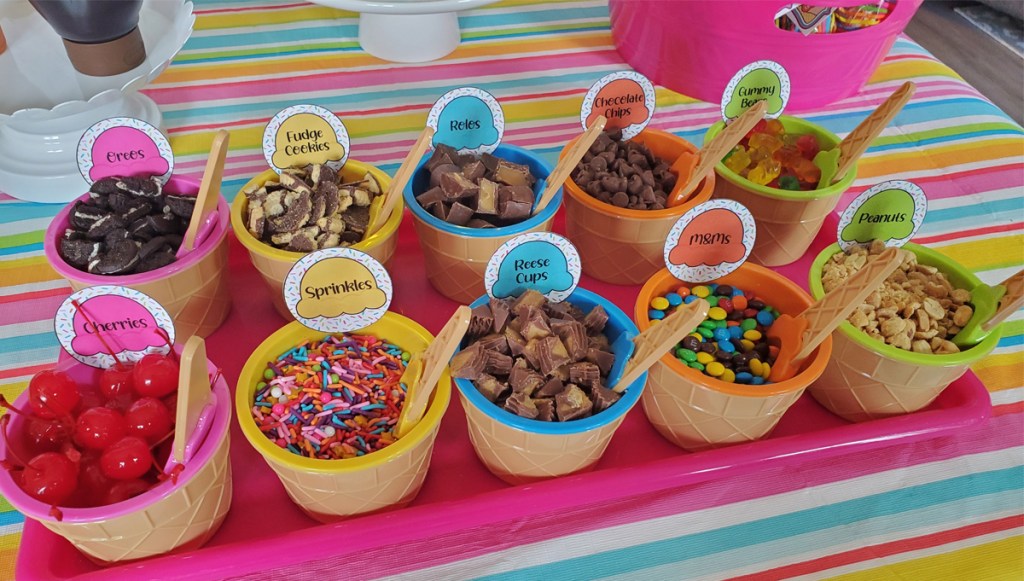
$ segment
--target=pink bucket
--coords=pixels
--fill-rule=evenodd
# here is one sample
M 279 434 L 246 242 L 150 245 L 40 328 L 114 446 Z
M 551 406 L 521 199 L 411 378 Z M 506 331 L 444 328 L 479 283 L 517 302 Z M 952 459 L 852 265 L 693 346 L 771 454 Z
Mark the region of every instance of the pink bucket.
M 659 0 L 610 0 L 611 24 L 615 45 L 622 56 L 634 69 L 649 77 L 653 82 L 689 96 L 713 103 L 719 103 L 728 81 L 744 66 L 758 60 L 772 60 L 780 63 L 790 74 L 792 92 L 786 112 L 814 109 L 853 95 L 864 85 L 924 0 L 897 0 L 887 18 L 878 24 L 861 30 L 805 36 L 799 32 L 776 28 L 774 17 L 779 10 L 792 2 L 784 0 L 714 0 L 680 2 Z M 805 0 L 805 4 L 842 7 L 862 5 L 870 0 Z

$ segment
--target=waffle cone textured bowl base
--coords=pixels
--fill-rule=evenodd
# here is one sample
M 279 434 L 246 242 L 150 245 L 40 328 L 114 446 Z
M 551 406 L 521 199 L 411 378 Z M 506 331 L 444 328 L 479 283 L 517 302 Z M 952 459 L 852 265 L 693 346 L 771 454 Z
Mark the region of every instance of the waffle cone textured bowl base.
M 251 180 L 240 189 L 231 206 L 231 226 L 237 238 L 248 251 L 251 261 L 270 289 L 274 307 L 285 320 L 293 320 L 292 315 L 285 304 L 282 292 L 283 283 L 289 271 L 305 253 L 287 251 L 270 246 L 255 238 L 246 228 L 244 216 L 248 208 L 248 199 L 241 192 L 253 186 L 258 187 L 271 180 L 277 180 L 278 174 L 269 168 Z M 368 239 L 350 246 L 373 257 L 386 267 L 394 253 L 398 242 L 397 231 L 403 215 L 403 204 L 400 199 L 396 204 L 391 215 L 378 232 Z M 382 191 L 386 191 L 390 183 L 390 177 L 375 167 L 349 158 L 339 173 L 345 182 L 360 180 L 368 171 L 376 179 Z
M 487 264 L 493 253 L 505 242 L 523 233 L 550 231 L 555 214 L 562 201 L 562 189 L 558 190 L 548 205 L 541 211 L 519 223 L 501 227 L 484 229 L 452 225 L 436 217 L 421 206 L 416 197 L 429 189 L 429 173 L 424 166 L 430 157 L 429 153 L 421 159 L 403 193 L 405 204 L 410 209 L 422 252 L 429 282 L 440 294 L 459 303 L 467 304 L 485 293 L 484 276 Z M 534 191 L 537 196 L 544 190 L 551 167 L 537 155 L 523 148 L 504 144 L 498 146 L 493 153 L 496 157 L 528 166 L 535 179 Z
M 807 386 L 821 375 L 832 351 L 832 340 L 828 337 L 812 354 L 795 377 L 779 383 L 758 386 L 723 382 L 688 367 L 671 353 L 666 354 L 649 370 L 649 383 L 641 399 L 643 409 L 652 426 L 667 440 L 680 447 L 692 451 L 756 440 L 769 434 L 792 404 L 802 395 Z M 715 282 L 728 284 L 754 294 L 783 313 L 798 314 L 812 303 L 810 297 L 791 281 L 771 270 L 746 262 L 739 269 Z M 646 315 L 652 299 L 673 291 L 682 284 L 667 269 L 663 269 L 648 281 L 641 290 L 636 305 L 635 316 L 642 331 L 651 325 Z
M 57 252 L 60 237 L 67 226 L 73 203 L 68 204 L 53 220 L 47 230 L 44 251 L 51 266 L 76 290 L 99 285 L 115 285 L 129 287 L 150 296 L 163 306 L 174 321 L 176 336 L 184 339 L 194 335 L 206 337 L 215 331 L 224 321 L 231 309 L 231 299 L 228 287 L 228 206 L 222 198 L 218 203 L 218 219 L 210 235 L 190 254 L 165 267 L 146 273 L 122 276 L 93 275 L 79 270 L 66 263 Z M 164 188 L 171 192 L 196 194 L 200 183 L 191 179 L 173 177 Z
M 485 398 L 468 379 L 455 379 L 466 416 L 470 441 L 479 459 L 493 474 L 509 484 L 517 485 L 588 470 L 601 458 L 619 425 L 640 398 L 647 380 L 646 372 L 624 390 L 620 399 L 608 408 L 590 417 L 564 422 L 548 422 L 524 418 L 507 411 Z M 610 317 L 604 331 L 614 349 L 615 341 L 623 332 L 635 337 L 637 330 L 631 320 L 614 304 L 592 292 L 577 287 L 566 300 L 588 313 L 595 305 L 601 305 Z M 488 303 L 488 295 L 483 295 L 470 305 L 474 308 Z
M 915 412 L 931 404 L 946 387 L 965 373 L 973 363 L 986 356 L 994 349 L 1001 335 L 999 326 L 980 343 L 965 351 L 948 355 L 919 354 L 896 348 L 873 339 L 844 321 L 833 333 L 834 353 L 819 380 L 810 385 L 809 392 L 824 407 L 847 420 L 857 422 Z M 923 246 L 909 243 L 902 247 L 915 253 L 919 263 L 939 268 L 955 287 L 970 289 L 981 283 L 974 275 L 948 258 Z M 831 256 L 842 251 L 836 243 L 821 252 L 814 262 L 809 273 L 811 294 L 816 297 L 825 295 L 821 280 L 822 268 Z
M 0 491 L 19 510 L 67 540 L 92 560 L 100 564 L 141 559 L 178 550 L 192 550 L 202 545 L 214 535 L 222 523 L 230 507 L 232 498 L 232 481 L 229 457 L 229 427 L 231 419 L 230 396 L 226 381 L 222 378 L 216 385 L 217 408 L 206 440 L 178 478 L 177 485 L 167 481 L 132 499 L 105 507 L 82 509 L 62 509 L 65 518 L 60 523 L 48 515 L 49 507 L 27 496 L 7 476 L 3 476 Z M 97 381 L 100 371 L 72 361 L 57 364 L 80 383 Z M 27 405 L 27 392 L 17 402 L 18 406 Z M 14 417 L 11 430 L 18 429 L 19 418 Z M 216 373 L 216 366 L 209 364 L 210 374 Z
M 836 206 L 841 196 L 850 186 L 856 177 L 857 165 L 853 166 L 842 179 L 826 187 L 806 192 L 794 192 L 758 185 L 738 175 L 720 162 L 715 169 L 718 178 L 715 184 L 714 199 L 734 199 L 748 208 L 755 219 L 758 234 L 749 260 L 764 266 L 781 266 L 794 262 L 803 256 L 821 228 L 825 219 Z M 820 126 L 795 118 L 783 115 L 779 118 L 788 133 L 811 134 L 816 137 L 822 150 L 829 150 L 839 143 L 839 137 Z M 705 137 L 705 143 L 725 127 L 721 121 L 710 127 Z
M 579 250 L 584 273 L 604 282 L 626 285 L 639 285 L 664 266 L 663 252 L 666 236 L 680 216 L 698 204 L 709 200 L 715 188 L 716 177 L 712 174 L 697 186 L 696 190 L 686 202 L 675 207 L 661 210 L 635 210 L 620 208 L 600 201 L 584 191 L 570 178 L 565 183 L 566 232 L 568 237 Z M 632 140 L 646 145 L 654 155 L 671 164 L 685 151 L 697 152 L 697 148 L 682 138 L 657 129 L 645 129 Z M 575 142 L 575 138 L 562 149 L 563 157 Z
M 256 383 L 260 380 L 267 363 L 302 341 L 324 336 L 293 321 L 275 332 L 256 349 L 243 368 L 236 393 L 236 411 L 243 434 L 277 475 L 291 500 L 311 517 L 321 522 L 334 522 L 349 516 L 405 506 L 416 497 L 428 472 L 434 442 L 451 394 L 451 379 L 447 371 L 442 374 L 423 418 L 408 434 L 389 446 L 361 457 L 337 460 L 312 459 L 294 454 L 270 441 L 258 428 L 251 412 Z M 411 352 L 423 351 L 433 339 L 429 332 L 409 319 L 388 311 L 382 319 L 353 334 L 371 334 Z

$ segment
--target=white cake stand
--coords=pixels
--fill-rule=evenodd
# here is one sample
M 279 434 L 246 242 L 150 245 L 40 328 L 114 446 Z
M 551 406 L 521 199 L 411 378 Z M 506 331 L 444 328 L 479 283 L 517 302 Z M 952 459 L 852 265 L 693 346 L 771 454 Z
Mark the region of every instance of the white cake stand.
M 67 202 L 87 191 L 88 185 L 78 170 L 76 155 L 78 143 L 85 130 L 100 120 L 117 116 L 137 117 L 160 128 L 162 117 L 155 102 L 138 92 L 163 71 L 189 38 L 195 19 L 191 2 L 168 0 L 149 0 L 143 4 L 139 23 L 148 56 L 139 67 L 117 76 L 93 77 L 76 72 L 67 57 L 60 37 L 27 2 L 0 2 L 0 23 L 9 44 L 8 50 L 0 55 L 0 77 L 3 88 L 0 92 L 0 191 L 24 200 L 51 203 Z
M 492 3 L 497 0 L 310 0 L 314 3 L 360 13 L 359 30 L 359 42 L 363 49 L 373 56 L 395 62 L 414 63 L 436 60 L 452 52 L 462 42 L 457 12 Z

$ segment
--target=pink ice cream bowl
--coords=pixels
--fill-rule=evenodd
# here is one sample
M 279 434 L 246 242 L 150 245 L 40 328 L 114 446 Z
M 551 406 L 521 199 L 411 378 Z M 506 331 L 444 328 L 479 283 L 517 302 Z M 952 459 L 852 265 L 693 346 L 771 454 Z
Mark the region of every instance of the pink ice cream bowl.
M 175 323 L 176 335 L 180 337 L 198 336 L 207 337 L 223 323 L 231 308 L 227 274 L 229 218 L 229 207 L 222 197 L 218 202 L 217 213 L 206 236 L 201 239 L 194 250 L 168 265 L 146 273 L 126 275 L 96 275 L 80 270 L 67 263 L 58 252 L 59 241 L 70 223 L 70 214 L 76 202 L 71 202 L 56 215 L 47 229 L 44 239 L 44 251 L 50 266 L 76 290 L 97 285 L 114 285 L 132 288 L 150 296 L 164 307 Z M 164 191 L 182 195 L 197 195 L 200 183 L 192 178 L 172 177 L 164 187 Z M 74 201 L 88 199 L 88 192 Z
M 17 510 L 68 541 L 91 560 L 101 565 L 146 558 L 167 553 L 192 550 L 206 543 L 218 530 L 230 507 L 232 496 L 232 481 L 229 457 L 229 426 L 231 422 L 231 398 L 226 378 L 220 377 L 214 385 L 211 400 L 214 404 L 206 419 L 208 429 L 175 481 L 167 478 L 140 495 L 118 503 L 92 508 L 59 508 L 63 516 L 59 521 L 50 514 L 50 506 L 29 496 L 15 482 L 10 471 L 0 469 L 0 493 Z M 80 385 L 96 385 L 101 371 L 67 357 L 54 367 L 67 373 Z M 19 414 L 12 414 L 8 430 L 16 447 L 25 420 Z M 27 389 L 14 403 L 19 408 L 29 407 Z M 6 441 L 0 438 L 0 459 L 11 457 Z M 207 360 L 209 375 L 217 374 L 217 366 Z

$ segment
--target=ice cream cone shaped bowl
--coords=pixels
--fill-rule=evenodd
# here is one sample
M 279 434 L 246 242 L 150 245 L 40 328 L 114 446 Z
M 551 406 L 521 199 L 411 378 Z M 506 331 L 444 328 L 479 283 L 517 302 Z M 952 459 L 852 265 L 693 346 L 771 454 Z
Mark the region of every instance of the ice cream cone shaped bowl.
M 433 445 L 443 416 L 451 398 L 451 380 L 447 370 L 441 375 L 422 419 L 405 435 L 386 447 L 361 456 L 343 459 L 319 459 L 302 456 L 280 447 L 259 429 L 252 412 L 257 383 L 261 381 L 267 364 L 303 341 L 321 338 L 325 335 L 293 321 L 278 330 L 257 347 L 246 363 L 241 373 L 235 399 L 236 410 L 242 433 L 277 475 L 292 501 L 311 517 L 322 522 L 334 522 L 349 516 L 405 506 L 416 497 L 428 472 Z M 378 322 L 352 333 L 373 335 L 412 353 L 424 351 L 434 337 L 418 323 L 388 311 Z
M 96 285 L 114 285 L 132 288 L 152 297 L 166 309 L 173 320 L 178 337 L 200 336 L 206 337 L 218 328 L 228 315 L 231 307 L 227 276 L 228 245 L 227 240 L 229 207 L 222 198 L 217 205 L 217 216 L 208 235 L 191 252 L 168 265 L 145 273 L 125 275 L 98 275 L 79 270 L 66 262 L 58 252 L 61 237 L 69 226 L 74 203 L 70 203 L 55 216 L 48 227 L 44 240 L 44 251 L 50 266 L 76 290 Z M 164 191 L 186 195 L 197 195 L 200 183 L 192 178 L 172 177 L 164 187 Z M 78 200 L 89 198 L 87 193 Z
M 789 264 L 803 256 L 820 229 L 825 219 L 835 207 L 841 196 L 856 179 L 857 165 L 853 166 L 840 181 L 811 191 L 790 191 L 758 184 L 738 175 L 721 162 L 715 168 L 717 179 L 713 197 L 739 201 L 751 211 L 757 225 L 757 237 L 749 259 L 764 266 L 779 266 Z M 816 124 L 784 115 L 779 118 L 787 133 L 814 135 L 823 151 L 834 148 L 840 141 L 836 135 Z M 711 126 L 705 136 L 706 143 L 723 129 L 724 123 L 718 122 Z
M 51 507 L 27 495 L 14 481 L 7 470 L 0 471 L 0 493 L 19 511 L 67 540 L 93 561 L 101 564 L 141 559 L 175 551 L 193 550 L 207 542 L 218 530 L 230 507 L 232 496 L 232 481 L 229 457 L 229 426 L 231 419 L 230 393 L 226 380 L 221 376 L 213 387 L 214 412 L 209 416 L 209 430 L 194 454 L 174 481 L 168 479 L 157 484 L 147 491 L 126 501 L 94 508 L 60 508 L 63 517 L 59 521 L 49 513 Z M 101 371 L 67 358 L 55 367 L 66 372 L 80 385 L 97 385 Z M 22 432 L 23 416 L 12 414 L 8 433 L 18 434 Z M 14 404 L 21 409 L 28 406 L 27 389 Z M 10 457 L 5 443 L 0 440 L 0 458 Z M 213 377 L 217 372 L 217 367 L 208 361 L 208 372 Z
M 561 188 L 545 208 L 523 221 L 512 225 L 494 228 L 474 228 L 450 224 L 438 218 L 422 207 L 415 197 L 428 190 L 430 174 L 424 167 L 429 158 L 428 154 L 417 166 L 412 178 L 403 193 L 406 204 L 411 210 L 424 259 L 428 278 L 432 286 L 444 296 L 464 304 L 468 303 L 484 293 L 484 274 L 489 259 L 504 242 L 520 234 L 537 231 L 550 231 L 555 214 L 561 204 L 562 192 Z M 551 167 L 539 157 L 525 149 L 510 145 L 499 145 L 493 153 L 497 157 L 528 166 L 535 179 L 534 191 L 537 196 L 544 190 Z
M 998 326 L 981 342 L 961 352 L 949 354 L 916 353 L 895 347 L 872 338 L 845 320 L 832 334 L 834 349 L 833 356 L 819 379 L 811 385 L 808 391 L 819 403 L 834 413 L 850 421 L 862 421 L 914 412 L 926 407 L 950 384 L 966 372 L 971 365 L 987 355 L 995 348 L 1002 334 Z M 919 264 L 932 266 L 939 269 L 956 288 L 972 289 L 981 282 L 975 275 L 944 255 L 920 245 L 907 243 L 902 248 L 915 254 Z M 809 275 L 809 288 L 815 299 L 824 296 L 822 273 L 825 264 L 833 255 L 842 252 L 837 243 L 821 251 L 813 263 Z
M 283 283 L 290 269 L 306 253 L 283 250 L 266 244 L 252 235 L 246 227 L 245 218 L 248 208 L 248 200 L 245 195 L 238 193 L 231 205 L 231 225 L 236 237 L 248 251 L 251 261 L 270 289 L 274 307 L 287 320 L 293 319 L 285 304 L 282 293 Z M 403 216 L 403 208 L 400 200 L 395 206 L 390 217 L 377 232 L 350 247 L 370 255 L 386 266 L 394 253 L 398 242 L 397 232 Z M 387 190 L 391 177 L 374 166 L 349 158 L 338 174 L 344 183 L 361 180 L 368 172 L 375 178 L 382 192 Z M 271 180 L 278 180 L 278 174 L 269 168 L 256 176 L 245 185 L 240 192 L 251 187 L 259 187 Z M 379 196 L 373 204 L 380 204 L 384 196 Z
M 639 399 L 648 377 L 645 372 L 624 390 L 620 399 L 605 410 L 586 418 L 561 422 L 548 422 L 520 417 L 489 401 L 469 380 L 456 378 L 455 383 L 466 415 L 470 440 L 480 460 L 491 472 L 509 484 L 516 485 L 579 472 L 593 467 L 602 456 L 617 428 Z M 592 292 L 577 287 L 566 300 L 586 312 L 600 304 L 610 317 L 604 329 L 616 357 L 628 357 L 631 351 L 623 352 L 624 346 L 615 340 L 624 334 L 630 339 L 637 334 L 636 326 L 617 306 Z M 472 303 L 473 307 L 487 304 L 489 298 L 485 295 Z
M 564 183 L 567 236 L 579 250 L 584 273 L 604 282 L 626 285 L 639 285 L 647 281 L 655 272 L 664 267 L 663 250 L 666 236 L 678 218 L 696 205 L 710 199 L 715 188 L 716 178 L 712 173 L 691 193 L 687 201 L 677 206 L 659 210 L 641 210 L 622 208 L 602 202 L 586 192 L 570 178 Z M 684 152 L 696 153 L 698 149 L 686 140 L 670 133 L 647 128 L 631 140 L 643 144 L 657 157 L 671 164 Z M 575 142 L 575 138 L 562 151 L 563 157 Z M 682 187 L 685 180 L 680 180 L 675 187 Z
M 769 434 L 789 408 L 812 382 L 822 374 L 832 351 L 832 341 L 828 337 L 805 361 L 797 374 L 790 379 L 776 383 L 759 385 L 730 383 L 711 377 L 689 367 L 671 353 L 667 353 L 649 370 L 650 380 L 642 398 L 642 406 L 649 421 L 661 435 L 674 444 L 691 451 L 756 440 Z M 745 263 L 735 271 L 714 282 L 730 285 L 751 292 L 784 314 L 797 315 L 812 304 L 812 299 L 803 290 L 780 274 L 751 263 Z M 676 290 L 681 284 L 666 268 L 654 275 L 641 290 L 636 303 L 635 316 L 641 332 L 651 326 L 648 311 L 651 300 Z

